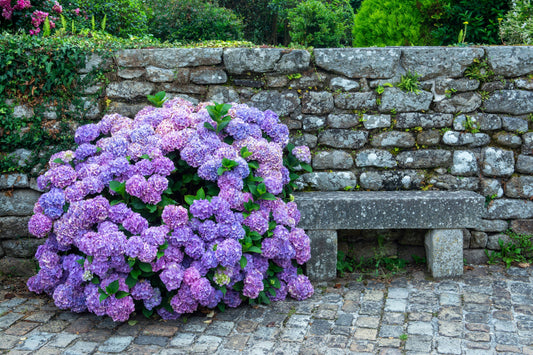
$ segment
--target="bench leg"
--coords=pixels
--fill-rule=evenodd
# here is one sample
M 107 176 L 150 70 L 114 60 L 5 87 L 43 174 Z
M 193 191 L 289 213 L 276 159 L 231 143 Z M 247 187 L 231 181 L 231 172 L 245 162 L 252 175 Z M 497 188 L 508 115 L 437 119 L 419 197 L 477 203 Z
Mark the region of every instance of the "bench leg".
M 463 274 L 463 234 L 461 229 L 438 229 L 429 231 L 425 237 L 425 241 L 426 257 L 429 271 L 431 272 L 433 277 L 438 278 L 454 276 L 458 276 Z
M 336 276 L 337 252 L 337 230 L 310 230 L 306 232 L 310 239 L 311 253 L 311 259 L 306 263 L 307 275 L 312 281 L 322 281 L 334 279 Z

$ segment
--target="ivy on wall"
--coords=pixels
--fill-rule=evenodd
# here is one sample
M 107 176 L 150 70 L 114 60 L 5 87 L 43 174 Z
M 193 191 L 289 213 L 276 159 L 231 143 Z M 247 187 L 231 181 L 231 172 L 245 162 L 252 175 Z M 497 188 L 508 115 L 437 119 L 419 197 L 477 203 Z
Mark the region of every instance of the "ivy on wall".
M 57 37 L 40 37 L 21 35 L 0 34 L 0 66 L 2 70 L 0 74 L 0 173 L 11 172 L 20 172 L 29 173 L 35 166 L 34 173 L 43 168 L 50 155 L 60 150 L 68 149 L 72 143 L 73 122 L 82 124 L 88 120 L 85 115 L 97 103 L 104 87 L 86 94 L 86 89 L 97 84 L 105 81 L 105 69 L 103 65 L 94 67 L 85 75 L 80 75 L 79 71 L 85 67 L 88 53 L 94 52 L 107 58 L 111 53 L 95 46 L 91 47 L 91 42 Z M 18 157 L 9 154 L 20 148 L 32 149 L 32 155 L 25 164 L 19 164 Z

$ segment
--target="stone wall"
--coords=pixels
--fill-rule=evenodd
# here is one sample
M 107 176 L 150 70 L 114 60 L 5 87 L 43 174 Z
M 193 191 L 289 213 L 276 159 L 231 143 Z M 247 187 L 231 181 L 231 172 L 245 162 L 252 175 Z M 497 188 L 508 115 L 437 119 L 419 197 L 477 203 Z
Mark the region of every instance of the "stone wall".
M 294 144 L 307 144 L 313 151 L 313 173 L 303 174 L 299 187 L 309 190 L 389 190 L 408 189 L 471 190 L 487 197 L 487 209 L 481 224 L 465 232 L 465 257 L 472 262 L 483 262 L 485 248 L 498 249 L 498 238 L 509 238 L 501 233 L 510 228 L 519 233 L 533 234 L 533 47 L 479 47 L 473 48 L 397 47 L 393 48 L 317 49 L 312 52 L 271 48 L 223 48 L 125 50 L 116 54 L 102 106 L 94 108 L 93 117 L 101 117 L 105 105 L 109 111 L 132 116 L 146 104 L 146 95 L 163 90 L 171 97 L 180 96 L 195 103 L 206 100 L 247 103 L 263 110 L 275 110 L 289 126 Z M 32 180 L 24 175 L 3 175 L 0 179 L 0 229 L 0 268 L 30 259 L 39 241 L 29 238 L 24 226 L 39 195 Z M 420 92 L 406 92 L 395 86 L 407 72 L 419 74 Z M 100 62 L 99 58 L 92 56 L 87 67 Z

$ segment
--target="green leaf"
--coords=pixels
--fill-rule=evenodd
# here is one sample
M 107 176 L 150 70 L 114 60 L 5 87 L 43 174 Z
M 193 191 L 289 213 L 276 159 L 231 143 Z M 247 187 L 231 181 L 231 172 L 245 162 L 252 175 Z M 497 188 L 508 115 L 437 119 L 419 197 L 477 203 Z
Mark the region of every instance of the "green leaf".
M 125 182 L 122 183 L 114 180 L 109 183 L 109 189 L 119 194 L 123 194 L 125 191 Z
M 262 195 L 266 193 L 267 189 L 266 190 L 266 185 L 263 183 L 259 183 L 261 184 L 257 185 L 257 193 L 260 195 Z
M 275 297 L 276 295 L 276 291 L 272 288 L 268 288 L 267 290 L 270 294 L 271 296 Z
M 137 283 L 137 278 L 135 278 L 130 274 L 128 276 L 125 281 L 126 284 L 130 289 L 134 287 Z
M 154 205 L 146 204 L 145 207 L 150 213 L 153 213 L 157 211 L 157 205 Z
M 94 285 L 99 285 L 100 283 L 100 281 L 98 277 L 97 276 L 93 276 L 92 280 L 91 278 L 91 283 L 96 284 Z
M 222 176 L 227 170 L 227 168 L 226 168 L 222 166 L 217 169 L 217 174 L 218 176 Z
M 164 251 L 158 251 L 156 255 L 157 257 L 157 259 L 159 259 L 164 256 L 165 252 L 164 254 Z
M 270 193 L 266 193 L 262 194 L 259 198 L 265 200 L 271 200 L 273 201 L 277 199 L 276 196 Z
M 208 130 L 215 131 L 215 129 L 212 124 L 208 122 L 204 122 L 204 127 L 208 129 Z
M 151 264 L 146 263 L 142 262 L 140 262 L 139 265 L 140 270 L 147 273 L 152 272 L 152 268 Z
M 142 311 L 143 315 L 147 318 L 150 318 L 153 314 L 153 310 L 148 310 L 145 308 L 143 308 Z
M 128 325 L 133 326 L 137 324 L 138 322 L 138 320 L 129 320 L 128 323 Z
M 244 208 L 245 206 L 246 211 L 250 212 L 259 210 L 260 209 L 260 205 L 252 201 L 248 201 L 244 203 Z
M 243 269 L 246 267 L 247 263 L 248 262 L 246 257 L 244 256 L 242 256 L 240 260 L 240 265 L 242 270 Z
M 196 194 L 197 199 L 205 199 L 205 193 L 203 189 L 204 188 L 200 188 L 197 192 L 197 196 Z
M 249 149 L 245 146 L 243 147 L 242 147 L 240 151 L 240 155 L 244 158 L 246 158 L 252 155 L 253 153 L 247 150 Z
M 228 125 L 231 120 L 231 119 L 229 120 L 224 120 L 217 125 L 217 127 L 216 132 L 220 132 Z
M 262 236 L 257 232 L 253 231 L 249 233 L 250 238 L 251 236 L 252 241 L 257 241 L 262 239 Z
M 104 293 L 105 294 L 100 294 L 99 301 L 102 302 L 110 296 L 108 295 Z
M 252 252 L 261 254 L 262 252 L 260 248 L 256 246 L 249 246 L 251 247 L 247 248 L 246 252 Z
M 293 149 L 294 151 L 295 145 L 292 143 L 288 143 L 286 147 L 288 151 L 288 152 L 292 153 Z
M 66 164 L 65 163 L 62 159 L 58 158 L 52 161 L 55 163 L 62 164 Z
M 184 200 L 188 205 L 192 205 L 192 202 L 193 204 L 194 200 L 196 200 L 195 196 L 191 195 L 186 195 L 184 196 Z
M 250 161 L 249 163 L 248 161 L 248 166 L 252 169 L 258 169 L 259 167 L 259 166 L 258 162 L 254 161 Z
M 112 295 L 116 293 L 119 289 L 119 282 L 120 281 L 116 280 L 112 282 L 106 287 L 106 292 L 108 295 Z
M 123 291 L 117 291 L 115 295 L 116 299 L 119 299 L 124 298 L 130 295 L 128 294 L 130 293 Z
M 84 265 L 85 260 L 82 258 L 75 261 L 82 266 Z
M 225 295 L 227 291 L 227 289 L 225 285 L 221 287 L 220 288 L 220 289 L 224 296 L 225 296 Z
M 301 162 L 300 165 L 304 170 L 308 172 L 312 172 L 312 168 L 309 164 Z
M 132 276 L 136 281 L 140 275 L 141 275 L 142 271 L 138 269 L 133 269 L 130 273 L 131 277 Z

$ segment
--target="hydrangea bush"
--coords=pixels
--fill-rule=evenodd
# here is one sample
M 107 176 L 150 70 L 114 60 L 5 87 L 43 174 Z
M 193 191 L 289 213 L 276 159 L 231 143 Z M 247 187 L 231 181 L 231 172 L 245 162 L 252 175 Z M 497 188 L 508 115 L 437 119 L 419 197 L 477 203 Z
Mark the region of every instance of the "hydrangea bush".
M 107 115 L 98 123 L 79 127 L 75 134 L 76 150 L 59 152 L 51 158 L 49 170 L 38 178 L 38 186 L 45 191 L 35 205 L 28 230 L 38 238 L 48 237 L 35 253 L 41 270 L 27 281 L 30 291 L 51 294 L 58 308 L 109 316 L 115 321 L 126 321 L 135 310 L 149 317 L 156 311 L 163 319 L 176 319 L 182 314 L 194 312 L 199 307 L 236 307 L 243 302 L 266 303 L 285 299 L 287 294 L 300 301 L 313 295 L 313 287 L 299 267 L 310 259 L 310 241 L 303 229 L 297 228 L 300 217 L 296 204 L 288 201 L 294 185 L 295 169 L 309 169 L 310 149 L 288 144 L 288 129 L 271 110 L 263 111 L 241 104 L 227 105 L 202 103 L 197 106 L 178 98 L 165 102 L 161 108 L 145 107 L 132 119 L 115 114 Z

